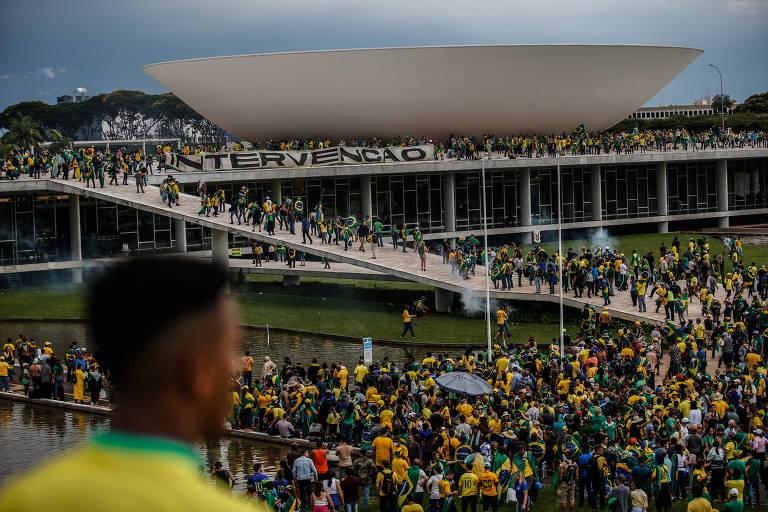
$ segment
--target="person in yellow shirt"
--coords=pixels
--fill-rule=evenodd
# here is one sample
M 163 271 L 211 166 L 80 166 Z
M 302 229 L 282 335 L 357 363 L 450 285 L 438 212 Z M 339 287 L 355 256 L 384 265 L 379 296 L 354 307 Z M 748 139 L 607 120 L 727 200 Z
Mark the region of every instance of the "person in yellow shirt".
M 509 358 L 503 355 L 497 358 L 495 362 L 496 373 L 497 377 L 501 377 L 507 370 L 509 365 Z
M 479 492 L 479 477 L 472 471 L 465 473 L 460 477 L 458 485 L 459 489 L 459 494 L 461 498 L 462 508 L 463 511 L 470 510 L 474 512 L 476 511 Z
M 710 501 L 702 496 L 703 492 L 703 485 L 695 485 L 692 487 L 693 499 L 687 504 L 687 512 L 713 512 L 715 509 L 712 508 Z
M 403 332 L 399 335 L 401 340 L 407 332 L 410 332 L 412 338 L 415 338 L 416 336 L 413 329 L 412 320 L 414 316 L 410 314 L 409 308 L 406 304 L 402 312 Z
M 500 307 L 496 312 L 496 316 L 498 332 L 496 334 L 494 338 L 495 340 L 501 337 L 503 343 L 505 343 L 505 330 L 508 336 L 509 332 L 507 325 L 507 321 L 508 315 L 504 308 Z
M 102 365 L 110 371 L 112 383 L 120 389 L 120 406 L 114 410 L 110 431 L 98 434 L 80 447 L 71 449 L 61 457 L 52 458 L 30 473 L 8 480 L 0 490 L 0 510 L 26 511 L 40 509 L 39 482 L 46 481 L 46 490 L 56 497 L 55 509 L 61 512 L 80 511 L 84 507 L 83 489 L 88 489 L 87 506 L 118 512 L 145 510 L 183 511 L 196 510 L 260 511 L 267 512 L 263 503 L 246 503 L 216 489 L 200 476 L 201 459 L 194 443 L 219 435 L 230 404 L 232 362 L 240 345 L 239 316 L 235 300 L 227 293 L 228 271 L 214 263 L 183 257 L 138 257 L 114 264 L 92 285 L 85 310 L 89 319 L 90 343 L 95 343 Z M 148 289 L 167 278 L 174 274 L 174 302 L 160 315 L 138 322 L 130 315 L 113 315 L 115 289 L 127 300 L 145 296 Z M 146 361 L 163 361 L 165 370 L 161 372 Z
M 10 366 L 5 360 L 5 356 L 0 356 L 0 391 L 9 392 L 10 390 L 10 385 L 9 370 Z
M 404 458 L 403 458 L 401 453 L 398 453 L 396 457 L 393 460 L 391 466 L 395 481 L 397 484 L 401 484 L 407 477 L 407 471 L 409 467 L 408 461 Z
M 73 401 L 76 403 L 82 403 L 84 399 L 84 384 L 87 377 L 79 366 L 74 373 L 75 378 L 75 382 L 73 385 Z
M 465 418 L 469 417 L 472 413 L 473 409 L 473 405 L 469 404 L 466 398 L 463 398 L 460 404 L 456 406 L 456 411 L 460 416 L 464 416 Z
M 495 512 L 498 507 L 498 492 L 497 488 L 499 481 L 498 477 L 495 473 L 491 471 L 491 464 L 488 460 L 484 465 L 485 470 L 479 479 L 482 498 L 482 506 L 483 512 L 487 512 L 489 509 Z
M 386 409 L 381 410 L 379 414 L 381 426 L 390 430 L 391 432 L 393 429 L 393 424 L 392 420 L 394 416 L 394 412 L 388 408 L 384 408 Z
M 761 357 L 758 353 L 752 352 L 748 352 L 745 357 L 748 369 L 752 372 L 756 368 L 761 361 Z
M 394 458 L 394 444 L 390 436 L 389 430 L 385 429 L 383 434 L 375 438 L 372 443 L 373 457 L 375 463 L 377 467 L 381 468 L 385 467 L 384 464 L 386 461 L 386 467 L 389 468 Z
M 424 512 L 422 506 L 416 502 L 415 493 L 412 493 L 408 496 L 406 505 L 400 508 L 400 512 Z
M 360 360 L 355 368 L 353 372 L 355 378 L 355 382 L 361 386 L 365 377 L 369 372 L 368 367 L 364 364 L 362 360 Z

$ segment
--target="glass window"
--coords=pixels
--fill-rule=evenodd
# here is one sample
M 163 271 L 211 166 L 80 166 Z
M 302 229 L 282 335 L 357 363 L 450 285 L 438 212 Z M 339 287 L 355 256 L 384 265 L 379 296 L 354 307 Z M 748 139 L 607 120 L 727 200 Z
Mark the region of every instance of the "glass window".
M 154 242 L 154 215 L 150 212 L 139 210 L 138 213 L 138 220 L 139 242 Z
M 137 214 L 135 209 L 122 205 L 118 205 L 118 228 L 120 233 L 137 232 Z

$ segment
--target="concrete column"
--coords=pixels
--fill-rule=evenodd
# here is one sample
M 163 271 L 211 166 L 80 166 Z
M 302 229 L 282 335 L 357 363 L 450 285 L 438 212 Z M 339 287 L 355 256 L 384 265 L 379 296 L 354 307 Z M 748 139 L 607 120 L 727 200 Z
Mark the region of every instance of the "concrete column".
M 69 216 L 70 226 L 70 259 L 74 261 L 82 261 L 82 256 L 81 223 L 80 216 L 80 196 L 74 194 L 70 194 Z M 83 280 L 83 275 L 82 268 L 76 268 L 72 270 L 72 279 L 74 283 L 81 283 Z
M 591 185 L 592 207 L 592 220 L 596 223 L 603 221 L 602 208 L 602 174 L 600 164 L 591 165 Z M 592 236 L 596 238 L 603 238 L 603 227 L 596 224 L 594 233 Z
M 591 185 L 592 207 L 592 221 L 603 221 L 602 210 L 602 177 L 600 165 L 591 165 Z
M 211 229 L 212 241 L 212 258 L 214 262 L 222 265 L 228 268 L 229 264 L 229 258 L 228 235 L 227 231 L 215 229 Z M 229 293 L 229 282 L 227 282 L 226 292 Z
M 372 198 L 371 189 L 371 180 L 370 176 L 362 176 L 360 181 L 362 210 L 361 215 L 361 219 L 364 219 L 367 214 L 372 220 L 373 216 Z
M 454 300 L 454 292 L 453 292 L 439 288 L 435 288 L 435 312 L 447 313 L 451 312 L 453 306 Z
M 522 168 L 520 172 L 519 199 L 520 205 L 520 226 L 530 226 L 532 221 L 531 212 L 531 193 L 530 170 L 529 168 Z
M 214 262 L 227 266 L 228 266 L 229 261 L 228 235 L 227 231 L 215 229 L 211 229 L 212 241 L 212 257 Z
M 187 247 L 186 224 L 184 219 L 174 219 L 175 233 L 175 245 L 174 252 L 179 253 L 187 253 Z
M 717 194 L 718 212 L 728 212 L 728 178 L 727 159 L 721 159 L 717 161 Z M 721 228 L 729 228 L 729 216 L 723 216 L 718 219 L 718 226 Z
M 667 162 L 658 162 L 656 168 L 656 180 L 657 212 L 658 216 L 668 216 L 667 169 Z M 658 223 L 657 228 L 658 232 L 663 233 L 667 233 L 669 230 L 669 225 L 668 220 L 663 220 Z
M 273 202 L 277 202 L 279 205 L 282 201 L 282 180 L 278 179 L 270 181 L 271 194 L 271 198 Z
M 443 217 L 444 231 L 448 232 L 452 232 L 456 230 L 456 224 L 455 207 L 456 203 L 455 196 L 455 171 L 450 171 L 443 173 L 442 191 L 443 195 Z
M 291 274 L 287 274 L 283 275 L 283 285 L 284 287 L 295 286 L 299 286 L 300 282 L 300 277 L 299 275 Z

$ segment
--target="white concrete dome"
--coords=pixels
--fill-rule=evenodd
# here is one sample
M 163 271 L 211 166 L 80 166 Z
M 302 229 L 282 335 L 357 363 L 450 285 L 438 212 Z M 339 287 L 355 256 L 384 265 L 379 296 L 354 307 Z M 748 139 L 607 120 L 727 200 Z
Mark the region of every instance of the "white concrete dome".
M 496 134 L 548 134 L 572 130 L 583 122 L 588 130 L 605 130 L 644 104 L 703 52 L 693 48 L 628 45 L 503 45 L 388 48 L 298 52 L 219 57 L 176 61 L 146 65 L 144 70 L 206 118 L 247 141 L 317 136 L 339 139 L 368 136 L 446 137 L 450 132 L 467 135 Z

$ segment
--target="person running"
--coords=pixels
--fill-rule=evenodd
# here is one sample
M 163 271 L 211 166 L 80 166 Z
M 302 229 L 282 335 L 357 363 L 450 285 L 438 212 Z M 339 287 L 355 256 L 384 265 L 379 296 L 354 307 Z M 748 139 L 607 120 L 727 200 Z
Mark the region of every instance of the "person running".
M 405 305 L 402 312 L 403 330 L 400 336 L 401 340 L 405 335 L 406 333 L 410 332 L 412 338 L 416 337 L 413 327 L 413 319 L 415 315 L 411 315 L 409 306 Z

